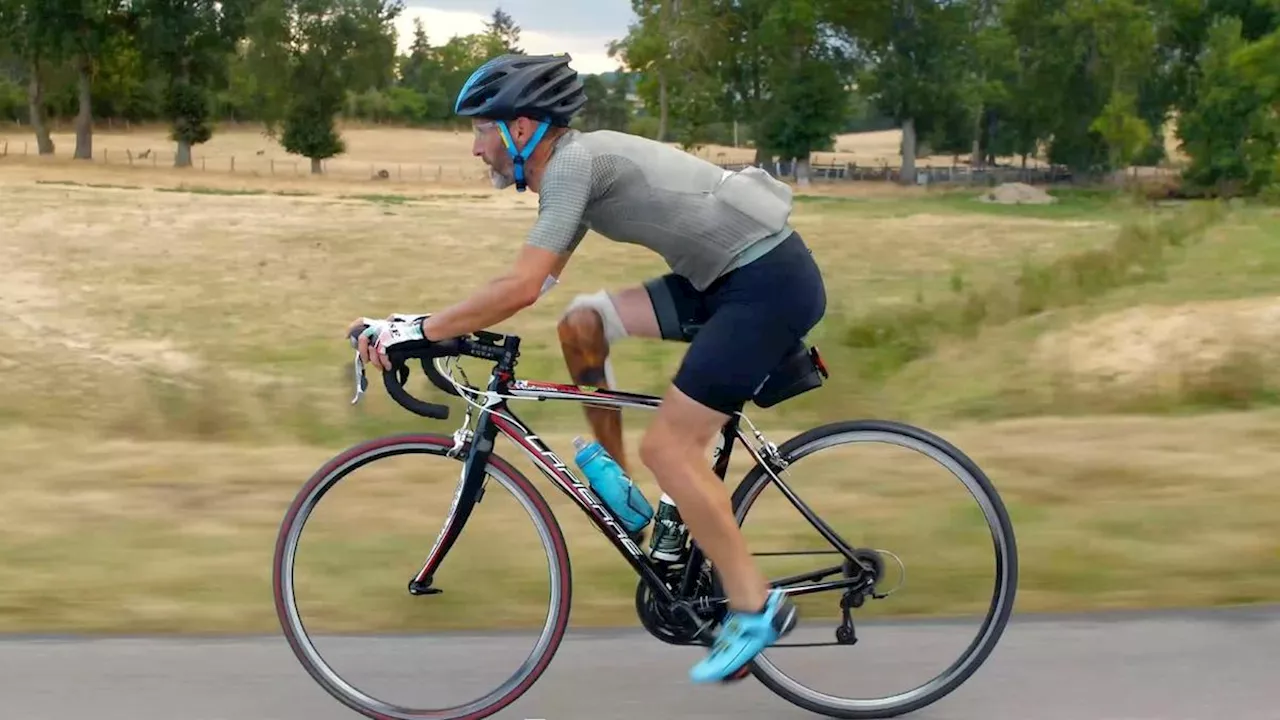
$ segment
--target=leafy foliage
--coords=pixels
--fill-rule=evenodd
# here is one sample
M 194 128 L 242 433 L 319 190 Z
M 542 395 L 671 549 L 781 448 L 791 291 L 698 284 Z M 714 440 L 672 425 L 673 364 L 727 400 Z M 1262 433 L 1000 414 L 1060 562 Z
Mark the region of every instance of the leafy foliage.
M 694 148 L 711 142 L 755 147 L 757 162 L 797 158 L 831 147 L 837 132 L 903 128 L 903 182 L 909 182 L 916 152 L 966 154 L 975 166 L 1011 156 L 1041 156 L 1084 176 L 1166 159 L 1164 140 L 1171 120 L 1187 157 L 1186 186 L 1193 191 L 1224 195 L 1268 192 L 1280 176 L 1280 0 L 631 0 L 634 21 L 609 48 L 619 72 L 587 76 L 589 104 L 576 124 L 579 128 L 625 130 Z M 0 0 L 0 115 L 32 125 L 42 153 L 53 153 L 46 117 L 77 117 L 77 156 L 90 157 L 93 115 L 168 122 L 181 152 L 212 137 L 216 120 L 259 121 L 292 151 L 318 161 L 343 151 L 335 120 L 340 117 L 423 127 L 457 125 L 451 102 L 474 67 L 497 54 L 526 52 L 517 20 L 498 6 L 479 32 L 431 42 L 419 17 L 404 44 L 395 34 L 395 21 L 406 11 L 400 0 Z

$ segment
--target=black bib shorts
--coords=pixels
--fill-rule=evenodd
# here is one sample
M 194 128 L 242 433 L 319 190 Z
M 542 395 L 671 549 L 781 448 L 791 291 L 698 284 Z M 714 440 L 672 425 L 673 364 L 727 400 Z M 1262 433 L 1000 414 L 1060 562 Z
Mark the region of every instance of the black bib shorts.
M 804 338 L 826 313 L 826 294 L 822 275 L 809 250 L 798 233 L 792 233 L 787 239 L 761 257 L 716 279 L 705 291 L 698 291 L 687 279 L 671 273 L 645 282 L 663 339 L 691 343 L 674 379 L 675 386 L 699 403 L 728 415 L 738 411 L 754 396 L 771 372 L 788 358 L 804 350 Z

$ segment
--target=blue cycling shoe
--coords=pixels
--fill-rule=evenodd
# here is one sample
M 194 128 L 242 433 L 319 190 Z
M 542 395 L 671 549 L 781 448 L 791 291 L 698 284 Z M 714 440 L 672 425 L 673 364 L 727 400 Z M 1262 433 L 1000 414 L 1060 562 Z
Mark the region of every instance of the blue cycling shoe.
M 769 594 L 763 611 L 756 613 L 730 611 L 726 616 L 707 657 L 692 667 L 690 671 L 690 680 L 695 683 L 710 683 L 737 680 L 745 677 L 744 667 L 759 653 L 787 634 L 795 627 L 797 620 L 797 610 L 782 592 L 773 589 Z

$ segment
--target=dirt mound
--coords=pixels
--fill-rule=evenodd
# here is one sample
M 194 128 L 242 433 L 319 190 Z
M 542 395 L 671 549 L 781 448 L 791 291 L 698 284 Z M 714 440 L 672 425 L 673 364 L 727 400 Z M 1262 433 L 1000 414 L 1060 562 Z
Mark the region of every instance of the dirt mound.
M 1269 367 L 1280 346 L 1280 296 L 1184 304 L 1170 307 L 1141 306 L 1114 313 L 1040 338 L 1032 360 L 1066 372 L 1078 386 L 1097 388 L 1122 386 L 1157 390 L 1170 388 L 1195 378 L 1233 369 L 1243 358 L 1251 358 Z
M 978 199 L 983 202 L 1002 204 L 1054 204 L 1058 200 L 1042 190 L 1020 182 L 1002 184 L 980 195 Z

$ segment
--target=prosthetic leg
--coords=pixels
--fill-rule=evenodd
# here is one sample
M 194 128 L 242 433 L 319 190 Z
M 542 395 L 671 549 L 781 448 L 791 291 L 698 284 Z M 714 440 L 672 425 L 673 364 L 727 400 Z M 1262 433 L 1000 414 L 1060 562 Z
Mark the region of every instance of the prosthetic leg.
M 575 384 L 617 389 L 609 355 L 609 347 L 628 334 L 608 293 L 603 290 L 593 294 L 577 296 L 567 308 L 558 325 L 558 334 L 568 370 Z M 621 409 L 584 405 L 584 412 L 597 440 L 628 474 L 632 473 L 623 448 Z

